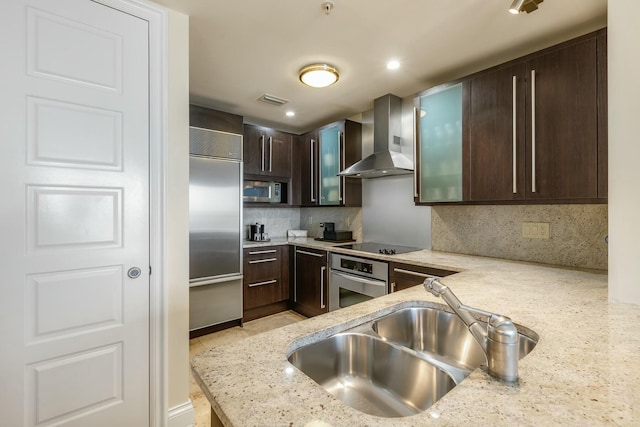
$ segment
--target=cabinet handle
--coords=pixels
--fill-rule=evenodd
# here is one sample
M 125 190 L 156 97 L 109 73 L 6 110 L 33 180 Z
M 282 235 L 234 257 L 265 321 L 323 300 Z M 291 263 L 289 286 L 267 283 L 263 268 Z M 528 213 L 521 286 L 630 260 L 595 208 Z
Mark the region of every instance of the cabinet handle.
M 314 168 L 315 164 L 315 151 L 314 153 L 315 140 L 311 138 L 310 151 L 310 156 L 311 162 L 310 160 L 311 166 L 310 171 L 310 182 L 311 198 L 311 202 L 315 202 L 316 200 L 314 192 L 314 178 L 315 172 Z
M 536 102 L 535 95 L 536 97 L 535 78 L 535 69 L 531 71 L 531 137 L 531 149 L 532 153 L 531 166 L 531 180 L 532 178 L 531 189 L 532 193 L 536 193 L 536 152 L 535 148 L 536 144 L 536 114 L 535 110 Z
M 249 261 L 249 264 L 257 264 L 261 263 L 272 262 L 277 261 L 277 258 L 266 258 L 268 259 L 255 260 Z
M 341 156 L 342 167 L 340 168 L 340 163 L 338 168 L 343 169 L 347 166 L 345 164 L 344 135 L 342 132 L 338 131 L 339 148 Z M 345 181 L 345 177 L 341 175 L 339 186 L 339 200 L 343 202 L 342 204 L 345 205 L 346 203 L 344 191 Z
M 265 254 L 272 253 L 276 253 L 277 250 L 273 249 L 271 250 L 251 251 L 247 254 L 252 255 Z
M 273 138 L 271 137 L 269 137 L 269 172 L 272 172 L 272 152 Z
M 513 92 L 512 107 L 512 144 L 513 158 L 512 160 L 513 164 L 512 168 L 513 175 L 512 179 L 513 183 L 513 194 L 517 194 L 517 139 L 517 98 L 516 94 L 517 88 L 517 76 L 514 75 L 512 78 Z
M 260 138 L 261 140 L 261 171 L 265 172 L 265 136 L 263 135 L 262 134 Z
M 277 283 L 277 280 L 275 279 L 271 280 L 261 282 L 253 283 L 248 285 L 249 288 L 255 287 L 262 286 L 270 284 Z
M 396 288 L 396 284 L 397 283 L 393 282 L 391 284 L 391 293 L 395 292 Z
M 402 273 L 415 276 L 425 278 L 441 278 L 441 276 L 432 275 L 430 274 L 417 272 L 399 268 L 394 268 L 394 272 L 401 273 Z
M 297 277 L 297 259 L 298 258 L 294 257 L 293 262 L 294 271 L 293 272 L 293 299 L 294 303 L 297 303 L 297 288 L 298 284 Z
M 314 253 L 301 250 L 296 249 L 296 253 L 307 255 L 309 255 L 317 257 L 323 257 L 323 255 L 321 254 Z
M 324 266 L 322 266 L 320 271 L 321 275 L 321 300 L 321 304 L 320 308 L 324 309 L 325 308 L 324 297 L 324 277 L 326 269 L 326 267 Z
M 413 147 L 414 169 L 413 175 L 414 193 L 414 198 L 419 197 L 418 180 L 418 164 L 419 160 L 418 157 L 419 127 L 419 123 L 418 108 L 414 107 L 413 110 L 413 124 L 414 130 Z

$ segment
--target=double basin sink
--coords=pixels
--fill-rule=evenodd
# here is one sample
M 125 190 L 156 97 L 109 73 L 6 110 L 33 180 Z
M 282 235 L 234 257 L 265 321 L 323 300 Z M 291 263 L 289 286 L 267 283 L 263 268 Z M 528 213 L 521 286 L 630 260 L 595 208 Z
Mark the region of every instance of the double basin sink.
M 384 417 L 400 417 L 413 415 L 423 412 L 446 394 L 478 367 L 486 362 L 485 353 L 464 324 L 456 315 L 444 310 L 438 307 L 414 307 L 404 308 L 349 330 L 307 345 L 292 352 L 288 357 L 289 362 L 347 405 L 364 413 Z M 538 337 L 533 331 L 528 335 L 519 332 L 519 358 L 523 357 L 535 347 Z

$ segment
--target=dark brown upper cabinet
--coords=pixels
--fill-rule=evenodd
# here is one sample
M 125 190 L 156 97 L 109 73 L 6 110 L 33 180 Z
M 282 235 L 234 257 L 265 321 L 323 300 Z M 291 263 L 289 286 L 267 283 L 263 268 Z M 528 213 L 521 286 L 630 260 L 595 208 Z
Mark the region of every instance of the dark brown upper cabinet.
M 340 177 L 337 173 L 361 159 L 362 132 L 360 123 L 344 120 L 327 125 L 303 135 L 299 138 L 294 151 L 294 156 L 298 170 L 294 173 L 294 185 L 301 206 L 362 206 L 362 184 L 360 179 Z
M 537 56 L 527 62 L 527 103 L 530 107 L 526 119 L 526 181 L 525 190 L 527 199 L 551 199 L 556 200 L 579 199 L 595 199 L 598 195 L 598 124 L 597 45 L 595 36 L 582 40 Z
M 463 123 L 462 144 L 462 200 L 456 203 L 592 203 L 607 202 L 607 135 L 606 28 L 461 79 L 469 87 L 468 95 L 461 98 L 461 108 L 468 123 Z M 418 149 L 425 150 L 424 142 Z M 423 158 L 429 154 L 422 151 Z
M 244 172 L 245 178 L 256 179 L 262 179 L 266 178 L 280 181 L 287 182 L 291 176 L 291 165 L 292 135 L 287 133 L 260 126 L 244 124 Z

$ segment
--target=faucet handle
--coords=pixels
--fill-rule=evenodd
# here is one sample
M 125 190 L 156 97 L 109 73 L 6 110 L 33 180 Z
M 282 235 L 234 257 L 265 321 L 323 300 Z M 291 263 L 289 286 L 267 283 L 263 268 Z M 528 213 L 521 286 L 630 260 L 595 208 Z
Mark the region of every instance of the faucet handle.
M 518 344 L 519 335 L 515 326 L 510 318 L 499 314 L 491 314 L 487 327 L 488 338 L 501 343 L 510 344 Z
M 503 380 L 511 382 L 517 381 L 518 377 L 519 343 L 519 335 L 516 328 L 511 319 L 505 316 L 495 314 L 490 317 L 487 327 L 487 355 L 488 369 L 490 374 Z

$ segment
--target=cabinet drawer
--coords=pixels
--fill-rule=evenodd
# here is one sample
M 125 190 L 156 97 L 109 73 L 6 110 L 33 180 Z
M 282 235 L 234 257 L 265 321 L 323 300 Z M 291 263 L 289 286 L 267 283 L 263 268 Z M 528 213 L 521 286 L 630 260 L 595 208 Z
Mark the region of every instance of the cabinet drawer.
M 277 247 L 263 247 L 259 248 L 245 249 L 244 258 L 244 284 L 266 281 L 274 279 L 280 279 L 282 274 L 282 263 L 281 248 Z
M 285 246 L 264 246 L 262 247 L 248 248 L 244 249 L 243 290 L 243 309 L 246 315 L 248 310 L 256 309 L 260 310 L 270 304 L 288 300 L 288 272 L 283 273 L 284 259 L 283 254 L 287 254 Z M 267 314 L 254 311 L 249 318 L 256 318 Z
M 434 277 L 444 277 L 456 273 L 455 271 L 446 270 L 428 267 L 411 265 L 410 264 L 390 263 L 389 268 L 389 273 L 390 291 L 392 292 L 397 291 L 422 284 L 427 278 Z
M 245 281 L 243 294 L 244 298 L 243 305 L 243 310 L 247 310 L 273 303 L 281 301 L 282 297 L 281 286 L 282 286 L 280 277 L 256 281 L 248 282 Z

